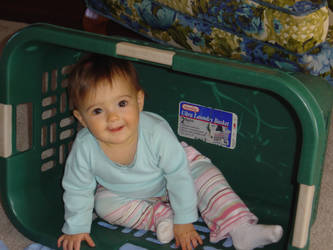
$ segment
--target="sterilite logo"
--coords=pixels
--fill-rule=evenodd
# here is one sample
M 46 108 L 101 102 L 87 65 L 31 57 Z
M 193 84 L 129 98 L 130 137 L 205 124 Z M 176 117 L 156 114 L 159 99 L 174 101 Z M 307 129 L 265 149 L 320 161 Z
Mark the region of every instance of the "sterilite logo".
M 194 112 L 196 113 L 200 111 L 200 109 L 196 106 L 191 105 L 187 104 L 182 104 L 182 108 L 185 110 Z

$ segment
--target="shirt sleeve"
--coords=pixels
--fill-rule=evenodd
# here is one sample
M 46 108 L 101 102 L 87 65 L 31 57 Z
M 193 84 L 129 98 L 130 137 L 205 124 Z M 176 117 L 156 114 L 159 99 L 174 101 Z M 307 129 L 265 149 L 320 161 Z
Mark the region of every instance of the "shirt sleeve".
M 95 177 L 92 172 L 89 156 L 88 148 L 86 147 L 87 143 L 84 143 L 76 138 L 66 163 L 65 171 L 62 183 L 63 187 L 65 190 L 63 197 L 65 208 L 65 222 L 62 231 L 67 234 L 90 233 L 94 203 L 94 194 L 96 186 L 96 182 Z
M 174 224 L 182 224 L 193 223 L 198 219 L 197 202 L 197 196 L 194 184 L 194 182 L 189 169 L 186 154 L 183 148 L 169 125 L 166 123 L 161 123 L 156 136 L 155 135 L 159 156 L 159 165 L 163 170 L 167 183 L 167 189 L 171 206 L 174 213 Z

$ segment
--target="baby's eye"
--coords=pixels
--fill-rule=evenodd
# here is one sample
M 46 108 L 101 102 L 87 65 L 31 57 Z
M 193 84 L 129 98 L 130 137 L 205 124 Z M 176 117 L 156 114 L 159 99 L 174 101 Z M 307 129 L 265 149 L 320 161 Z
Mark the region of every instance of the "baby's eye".
M 99 115 L 98 114 L 102 113 L 102 109 L 100 108 L 96 108 L 91 112 L 95 115 Z
M 123 107 L 127 106 L 128 102 L 129 101 L 123 100 L 118 103 L 119 107 Z

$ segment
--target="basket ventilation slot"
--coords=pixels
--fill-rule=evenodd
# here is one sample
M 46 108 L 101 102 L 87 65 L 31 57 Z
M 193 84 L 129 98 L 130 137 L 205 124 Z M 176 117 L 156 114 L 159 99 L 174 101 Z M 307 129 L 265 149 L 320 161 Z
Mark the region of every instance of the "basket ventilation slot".
M 41 111 L 40 120 L 41 118 L 41 138 L 40 145 L 42 149 L 41 158 L 41 171 L 44 172 L 56 167 L 64 165 L 66 158 L 71 148 L 74 137 L 78 129 L 76 121 L 72 115 L 72 108 L 69 104 L 66 89 L 68 85 L 66 77 L 68 70 L 70 66 L 66 66 L 61 69 L 56 69 L 43 73 L 41 87 L 42 94 Z

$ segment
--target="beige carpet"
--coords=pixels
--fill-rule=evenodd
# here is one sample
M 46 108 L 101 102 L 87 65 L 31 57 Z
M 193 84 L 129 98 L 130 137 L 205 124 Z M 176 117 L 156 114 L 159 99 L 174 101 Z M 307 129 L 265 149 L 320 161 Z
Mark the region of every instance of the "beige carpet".
M 310 250 L 333 250 L 333 181 L 333 132 L 332 132 L 329 138 L 326 159 L 323 176 L 319 204 L 316 221 L 311 230 L 310 242 Z M 21 250 L 32 243 L 31 241 L 27 239 L 16 230 L 5 215 L 1 205 L 0 208 L 0 239 L 8 246 L 9 250 Z M 1 49 L 4 45 L 6 40 L 13 32 L 25 26 L 25 24 L 0 20 L 0 56 L 1 54 Z M 331 127 L 331 131 L 333 131 L 333 125 Z

